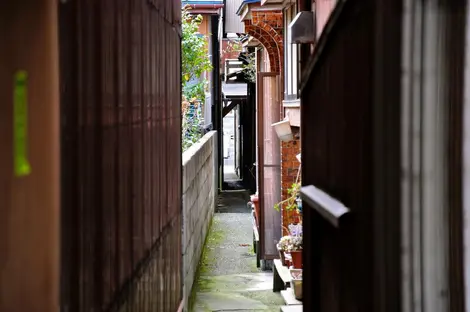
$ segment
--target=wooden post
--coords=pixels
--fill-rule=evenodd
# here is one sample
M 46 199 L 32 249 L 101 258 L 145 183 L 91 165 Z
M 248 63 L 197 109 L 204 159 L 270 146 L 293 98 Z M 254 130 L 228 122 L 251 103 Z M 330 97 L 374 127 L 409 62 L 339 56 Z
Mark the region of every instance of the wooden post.
M 59 104 L 58 76 L 57 1 L 49 0 L 2 0 L 0 4 L 0 198 L 0 311 L 51 312 L 59 310 Z M 24 163 L 29 163 L 31 169 L 14 174 L 14 157 Z M 18 104 L 27 109 L 27 114 L 23 111 L 17 112 L 14 119 L 14 105 Z M 23 71 L 23 76 L 14 81 L 18 71 Z M 26 135 L 21 134 L 23 126 L 27 125 Z M 15 88 L 17 101 L 14 101 Z

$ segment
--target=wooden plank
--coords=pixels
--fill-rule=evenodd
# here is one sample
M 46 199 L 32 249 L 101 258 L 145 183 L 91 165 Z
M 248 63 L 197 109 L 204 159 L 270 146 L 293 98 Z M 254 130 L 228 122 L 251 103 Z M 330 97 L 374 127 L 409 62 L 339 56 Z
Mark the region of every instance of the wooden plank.
M 334 226 L 337 228 L 339 227 L 341 217 L 342 217 L 351 211 L 339 201 L 328 194 L 312 185 L 309 185 L 301 188 L 301 193 L 302 199 L 313 208 L 322 216 Z
M 282 311 L 280 312 L 303 312 L 303 306 L 301 305 L 293 305 L 289 306 L 282 306 L 280 310 Z
M 274 264 L 280 277 L 284 282 L 285 283 L 290 283 L 291 277 L 290 272 L 288 268 L 282 264 L 280 259 L 274 259 Z
M 230 100 L 230 104 L 226 106 L 223 107 L 223 117 L 225 117 L 229 112 L 233 110 L 235 106 L 242 103 L 242 101 L 238 100 Z
M 290 279 L 286 280 L 286 276 L 285 274 L 284 267 L 279 259 L 274 259 L 273 274 L 273 292 L 277 292 L 283 290 L 284 290 L 288 287 L 290 283 Z
M 289 287 L 285 290 L 283 290 L 281 291 L 281 295 L 283 298 L 286 305 L 302 305 L 302 302 L 296 299 L 295 296 L 293 289 Z

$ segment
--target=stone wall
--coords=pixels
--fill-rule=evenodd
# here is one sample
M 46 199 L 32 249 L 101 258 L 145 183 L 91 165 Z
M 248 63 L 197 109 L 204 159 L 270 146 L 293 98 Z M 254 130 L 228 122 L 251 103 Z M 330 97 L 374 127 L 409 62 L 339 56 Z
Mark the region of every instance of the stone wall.
M 217 187 L 216 183 L 217 153 L 217 138 L 216 131 L 211 131 L 202 138 L 183 153 L 183 175 L 182 179 L 183 207 L 183 233 L 182 240 L 183 260 L 184 300 L 185 311 L 188 307 L 188 300 L 190 296 L 196 273 L 210 222 L 215 210 L 216 205 Z

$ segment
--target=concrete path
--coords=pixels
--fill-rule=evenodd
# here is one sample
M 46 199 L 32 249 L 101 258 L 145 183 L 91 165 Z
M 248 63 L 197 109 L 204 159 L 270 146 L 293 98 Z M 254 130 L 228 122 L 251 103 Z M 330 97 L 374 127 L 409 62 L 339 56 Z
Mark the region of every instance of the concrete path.
M 279 293 L 272 293 L 272 272 L 263 272 L 256 267 L 256 257 L 253 251 L 252 238 L 251 216 L 246 204 L 248 200 L 248 194 L 244 192 L 225 192 L 219 196 L 218 212 L 214 216 L 200 265 L 198 278 L 194 286 L 191 306 L 193 312 L 212 311 L 279 311 L 283 301 Z

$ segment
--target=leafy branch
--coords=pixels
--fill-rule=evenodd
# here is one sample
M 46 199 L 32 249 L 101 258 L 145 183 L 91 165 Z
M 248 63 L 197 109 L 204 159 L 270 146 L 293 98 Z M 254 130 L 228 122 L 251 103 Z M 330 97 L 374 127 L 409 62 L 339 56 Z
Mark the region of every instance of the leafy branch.
M 183 85 L 186 85 L 191 80 L 200 78 L 204 72 L 212 70 L 212 66 L 207 44 L 207 37 L 199 32 L 199 27 L 203 20 L 202 15 L 192 15 L 186 6 L 182 11 L 182 39 L 181 43 L 182 49 L 182 61 L 181 65 Z
M 274 209 L 279 212 L 282 205 L 286 211 L 290 211 L 298 209 L 297 208 L 297 202 L 296 200 L 300 193 L 301 182 L 300 184 L 299 181 L 301 168 L 301 164 L 299 166 L 295 183 L 294 182 L 288 190 L 288 195 L 289 193 L 290 197 L 274 205 Z
M 199 28 L 203 20 L 203 16 L 191 14 L 188 5 L 182 9 L 182 39 L 181 44 L 182 54 L 181 61 L 182 87 L 183 93 L 182 104 L 182 146 L 183 152 L 203 136 L 203 130 L 201 124 L 202 117 L 201 110 L 204 104 L 205 94 L 207 87 L 207 80 L 202 75 L 212 69 L 211 59 L 207 47 L 207 37 L 199 32 Z
M 299 195 L 300 189 L 300 183 L 293 183 L 289 189 L 288 190 L 288 194 L 292 196 L 274 205 L 274 209 L 278 211 L 279 211 L 281 206 L 284 206 L 285 211 L 291 211 L 297 209 L 297 204 L 296 200 L 298 195 Z
M 245 77 L 249 82 L 255 83 L 256 81 L 256 65 L 255 54 L 253 51 L 252 53 L 248 53 L 246 58 L 247 62 L 247 64 L 243 64 L 243 68 Z

